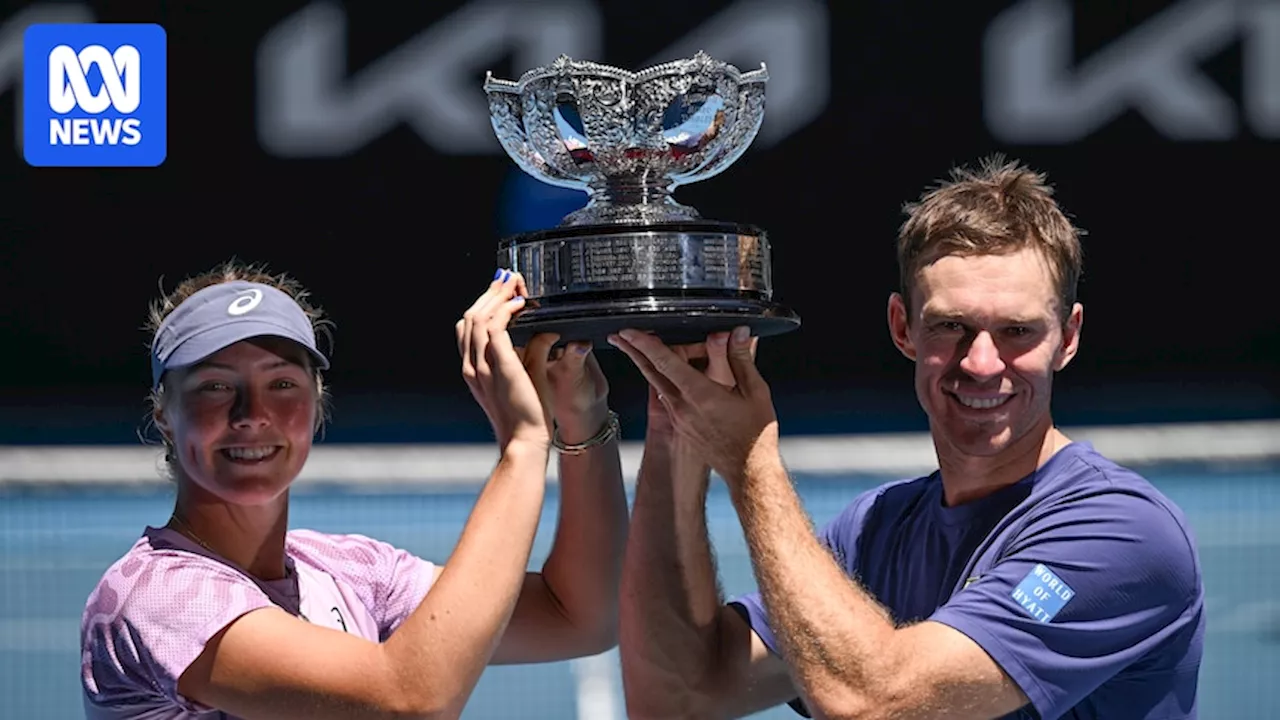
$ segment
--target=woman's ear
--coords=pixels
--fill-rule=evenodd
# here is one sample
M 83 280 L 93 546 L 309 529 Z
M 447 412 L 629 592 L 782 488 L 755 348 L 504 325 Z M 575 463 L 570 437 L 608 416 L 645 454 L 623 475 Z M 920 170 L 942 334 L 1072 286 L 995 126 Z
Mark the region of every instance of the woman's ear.
M 153 392 L 151 399 L 152 411 L 152 421 L 167 447 L 172 447 L 172 428 L 167 415 L 167 404 L 163 387 Z

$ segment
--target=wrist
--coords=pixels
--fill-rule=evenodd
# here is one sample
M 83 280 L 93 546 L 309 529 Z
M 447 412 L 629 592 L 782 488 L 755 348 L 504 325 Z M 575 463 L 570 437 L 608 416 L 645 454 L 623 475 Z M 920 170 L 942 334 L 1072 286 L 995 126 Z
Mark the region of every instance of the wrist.
M 601 401 L 581 411 L 567 413 L 562 417 L 556 417 L 556 431 L 561 441 L 566 444 L 575 444 L 585 442 L 611 421 L 607 401 Z
M 500 462 L 504 463 L 528 461 L 540 462 L 545 466 L 550 454 L 551 442 L 549 438 L 541 437 L 516 435 L 511 438 L 502 446 Z
M 776 438 L 762 437 L 751 447 L 743 461 L 731 474 L 723 477 L 732 492 L 749 492 L 753 485 L 780 477 L 789 480 L 789 475 L 781 457 L 779 445 Z
M 566 441 L 558 427 L 553 432 L 551 444 L 560 454 L 574 456 L 583 454 L 595 448 L 609 445 L 618 441 L 620 437 L 620 426 L 618 414 L 607 410 L 604 420 L 595 431 L 584 439 L 578 442 Z
M 781 454 L 749 462 L 734 479 L 726 479 L 731 503 L 740 509 L 742 501 L 749 497 L 763 497 L 777 491 L 780 486 L 791 487 L 791 476 L 782 460 Z

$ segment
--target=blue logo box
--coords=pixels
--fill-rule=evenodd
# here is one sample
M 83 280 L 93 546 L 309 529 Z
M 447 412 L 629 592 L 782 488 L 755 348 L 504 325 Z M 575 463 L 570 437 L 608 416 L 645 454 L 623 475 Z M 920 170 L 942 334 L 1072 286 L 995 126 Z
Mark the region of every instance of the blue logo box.
M 162 164 L 167 154 L 167 38 L 163 28 L 155 24 L 33 24 L 25 30 L 23 52 L 23 153 L 29 165 L 44 167 L 153 167 Z

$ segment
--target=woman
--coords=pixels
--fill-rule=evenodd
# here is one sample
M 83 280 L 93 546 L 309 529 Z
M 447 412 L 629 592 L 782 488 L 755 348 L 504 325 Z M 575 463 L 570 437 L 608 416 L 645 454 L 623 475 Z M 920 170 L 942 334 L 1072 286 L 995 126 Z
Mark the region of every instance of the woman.
M 288 529 L 288 490 L 307 458 L 325 400 L 321 372 L 330 365 L 315 341 L 320 315 L 294 280 L 234 264 L 185 282 L 153 308 L 152 362 L 154 418 L 178 494 L 168 525 L 147 529 L 129 552 L 108 570 L 88 600 L 82 623 L 82 677 L 88 718 L 457 718 L 486 664 L 560 660 L 604 651 L 615 643 L 617 587 L 628 518 L 618 456 L 616 416 L 607 410 L 607 384 L 587 345 L 572 342 L 563 354 L 551 356 L 552 336 L 536 336 L 522 351 L 513 347 L 505 327 L 523 305 L 523 279 L 502 270 L 455 327 L 465 380 L 492 424 L 501 453 L 446 566 L 438 566 L 371 538 Z M 549 449 L 561 449 L 561 514 L 553 548 L 540 574 L 525 572 L 542 507 Z

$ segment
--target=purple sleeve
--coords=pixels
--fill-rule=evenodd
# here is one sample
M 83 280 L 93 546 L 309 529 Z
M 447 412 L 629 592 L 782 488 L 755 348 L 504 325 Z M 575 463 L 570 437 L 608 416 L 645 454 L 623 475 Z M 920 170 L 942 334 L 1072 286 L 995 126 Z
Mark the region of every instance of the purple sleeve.
M 1149 498 L 1115 491 L 1097 492 L 1050 505 L 1029 523 L 998 562 L 929 618 L 952 627 L 976 641 L 1024 691 L 1041 717 L 1059 717 L 1104 682 L 1172 637 L 1194 620 L 1199 608 L 1200 582 L 1192 541 L 1170 511 Z
M 383 641 L 390 636 L 422 602 L 436 579 L 437 566 L 406 551 L 384 543 L 369 541 L 379 546 L 383 574 L 386 579 L 381 604 L 381 612 L 378 616 Z
M 210 709 L 179 696 L 176 688 L 179 677 L 203 650 L 207 640 L 248 611 L 272 605 L 263 592 L 244 576 L 206 557 L 179 551 L 149 551 L 133 554 L 109 569 L 88 599 L 82 623 L 82 679 L 88 718 L 144 717 L 177 705 L 192 713 Z
M 293 541 L 312 553 L 325 558 L 327 566 L 356 590 L 378 624 L 380 639 L 385 641 L 420 604 L 435 581 L 437 566 L 390 544 L 358 534 L 331 535 L 305 530 L 291 531 Z
M 858 497 L 823 527 L 818 534 L 818 541 L 832 553 L 839 565 L 847 574 L 851 574 L 856 561 L 856 544 L 868 511 L 873 506 L 876 493 L 870 491 Z M 735 598 L 730 603 L 740 608 L 739 614 L 743 615 L 752 629 L 775 655 L 780 655 L 776 637 L 773 632 L 759 592 L 754 591 Z

